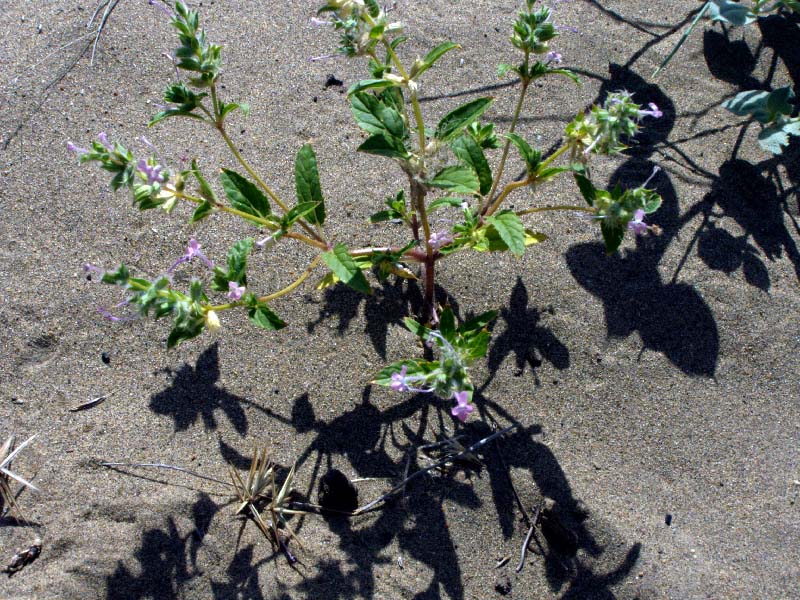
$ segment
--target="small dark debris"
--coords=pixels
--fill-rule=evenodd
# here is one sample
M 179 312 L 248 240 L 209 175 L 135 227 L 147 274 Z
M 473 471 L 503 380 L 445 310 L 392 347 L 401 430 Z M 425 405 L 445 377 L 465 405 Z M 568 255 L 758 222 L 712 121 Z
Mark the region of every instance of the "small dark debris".
M 20 571 L 26 566 L 34 561 L 40 556 L 42 547 L 42 542 L 40 538 L 36 538 L 32 546 L 16 553 L 12 558 L 10 562 L 3 570 L 10 578 L 16 573 Z
M 328 89 L 330 87 L 342 87 L 344 84 L 344 82 L 335 77 L 333 74 L 329 74 L 324 84 L 324 89 Z
M 326 509 L 341 512 L 350 512 L 355 510 L 358 506 L 358 493 L 356 489 L 347 477 L 340 470 L 332 469 L 321 477 L 319 485 L 318 500 L 320 505 Z
M 316 103 L 318 102 L 318 98 L 317 96 L 313 96 L 312 98 L 312 102 Z
M 110 364 L 110 357 L 108 353 L 102 351 L 101 355 L 101 359 L 103 363 L 107 365 Z
M 497 580 L 494 587 L 495 591 L 504 596 L 510 594 L 512 589 L 511 579 L 507 576 L 503 576 Z
M 667 513 L 665 517 L 665 522 L 666 526 L 671 526 L 673 517 L 672 516 L 671 514 Z

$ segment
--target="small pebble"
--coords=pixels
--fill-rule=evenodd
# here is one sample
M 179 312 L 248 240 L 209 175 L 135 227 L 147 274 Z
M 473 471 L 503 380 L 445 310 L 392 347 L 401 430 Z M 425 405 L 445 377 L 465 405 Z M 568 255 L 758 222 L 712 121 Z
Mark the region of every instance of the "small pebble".
M 102 351 L 101 355 L 101 359 L 103 363 L 107 365 L 110 364 L 110 357 L 108 353 Z

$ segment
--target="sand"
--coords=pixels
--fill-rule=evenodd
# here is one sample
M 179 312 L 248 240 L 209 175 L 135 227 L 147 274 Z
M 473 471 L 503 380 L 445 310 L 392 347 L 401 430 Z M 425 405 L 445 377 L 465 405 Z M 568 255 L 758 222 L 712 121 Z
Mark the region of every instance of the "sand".
M 640 103 L 656 102 L 665 117 L 648 123 L 637 147 L 618 159 L 596 163 L 598 181 L 640 185 L 657 163 L 664 170 L 652 181 L 665 200 L 654 220 L 663 235 L 626 240 L 619 254 L 604 256 L 595 225 L 570 213 L 530 218 L 529 225 L 550 237 L 518 260 L 506 255 L 460 255 L 442 264 L 438 281 L 460 315 L 500 309 L 488 358 L 474 368 L 477 411 L 464 428 L 456 427 L 446 403 L 372 387 L 367 383 L 384 364 L 420 352 L 401 320 L 413 312 L 415 289 L 388 282 L 367 299 L 340 287 L 316 292 L 312 284 L 274 306 L 291 326 L 271 334 L 225 313 L 222 329 L 166 351 L 167 324 L 150 320 L 110 324 L 96 310 L 119 301 L 119 291 L 89 280 L 81 267 L 88 262 L 111 268 L 123 261 L 147 276 L 164 271 L 193 236 L 216 261 L 252 227 L 220 215 L 191 227 L 186 210 L 137 212 L 126 193 L 111 193 L 104 174 L 65 151 L 68 139 L 85 146 L 100 130 L 133 146 L 143 133 L 176 165 L 194 156 L 213 181 L 217 166 L 235 166 L 214 132 L 180 120 L 145 129 L 173 69 L 161 53 L 173 49 L 173 36 L 163 16 L 142 0 L 123 0 L 114 11 L 90 65 L 85 27 L 93 2 L 5 3 L 0 14 L 0 240 L 0 437 L 38 435 L 13 466 L 43 491 L 18 496 L 27 521 L 0 520 L 0 565 L 40 536 L 42 555 L 12 578 L 0 577 L 1 598 L 483 599 L 488 598 L 800 598 L 800 398 L 798 313 L 800 144 L 795 141 L 782 157 L 767 156 L 756 144 L 757 129 L 721 109 L 720 102 L 743 89 L 798 84 L 798 23 L 772 20 L 730 33 L 697 30 L 664 73 L 650 77 L 678 37 L 658 38 L 698 4 L 692 1 L 575 0 L 557 5 L 555 22 L 580 30 L 564 33 L 555 46 L 582 76 L 583 87 L 552 79 L 535 88 L 518 132 L 551 149 L 570 117 L 610 90 L 628 89 Z M 353 152 L 361 140 L 342 91 L 364 75 L 364 63 L 306 59 L 332 51 L 334 32 L 310 25 L 315 3 L 203 2 L 202 15 L 211 39 L 224 45 L 224 93 L 251 102 L 251 116 L 232 120 L 237 145 L 282 195 L 292 196 L 294 152 L 309 141 L 317 152 L 332 234 L 351 245 L 396 240 L 399 230 L 364 223 L 403 183 L 403 174 L 386 160 Z M 518 429 L 478 452 L 483 468 L 421 477 L 385 509 L 355 519 L 308 517 L 292 520 L 302 542 L 293 566 L 250 523 L 237 519 L 226 487 L 170 471 L 99 468 L 100 461 L 165 462 L 225 480 L 230 466 L 246 470 L 254 447 L 266 446 L 279 465 L 297 464 L 297 491 L 315 502 L 319 478 L 332 467 L 355 480 L 362 503 L 379 496 L 402 477 L 410 449 L 457 431 L 470 443 L 490 434 L 494 423 Z M 448 38 L 464 44 L 422 83 L 423 110 L 432 123 L 459 103 L 489 93 L 497 98 L 488 116 L 504 131 L 514 110 L 515 90 L 496 77 L 496 64 L 514 60 L 507 38 L 518 2 L 506 0 L 393 2 L 411 37 L 402 54 L 409 60 Z M 312 254 L 288 244 L 253 260 L 251 285 L 273 290 L 297 278 Z M 514 572 L 527 528 L 513 490 L 528 514 L 541 505 L 548 509 L 521 572 Z M 543 188 L 535 202 L 559 204 L 581 201 L 567 179 Z M 83 412 L 69 409 L 106 393 L 109 399 Z M 331 73 L 345 86 L 324 86 Z

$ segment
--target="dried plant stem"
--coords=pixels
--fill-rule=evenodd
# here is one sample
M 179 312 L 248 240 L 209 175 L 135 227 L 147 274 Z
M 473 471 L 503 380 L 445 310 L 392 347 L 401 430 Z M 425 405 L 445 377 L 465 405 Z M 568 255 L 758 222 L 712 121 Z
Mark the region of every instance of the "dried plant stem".
M 120 467 L 145 468 L 157 468 L 177 471 L 205 480 L 217 483 L 229 487 L 234 487 L 231 483 L 197 473 L 188 469 L 178 466 L 161 463 L 137 463 L 115 462 L 104 462 L 99 464 L 102 466 L 111 468 Z

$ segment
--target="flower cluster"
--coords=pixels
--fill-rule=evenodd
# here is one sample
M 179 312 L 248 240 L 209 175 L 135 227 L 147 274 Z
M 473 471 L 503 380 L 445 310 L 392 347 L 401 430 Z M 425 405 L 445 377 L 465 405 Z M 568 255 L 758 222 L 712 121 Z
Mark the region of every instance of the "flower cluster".
M 664 115 L 653 102 L 649 103 L 648 108 L 644 109 L 633 101 L 630 92 L 620 91 L 609 94 L 602 106 L 595 105 L 588 114 L 581 114 L 567 126 L 566 133 L 576 150 L 580 150 L 584 159 L 591 153 L 602 154 L 614 154 L 625 150 L 628 146 L 622 141 L 631 138 L 639 131 L 641 120 L 645 117 L 659 118 Z

